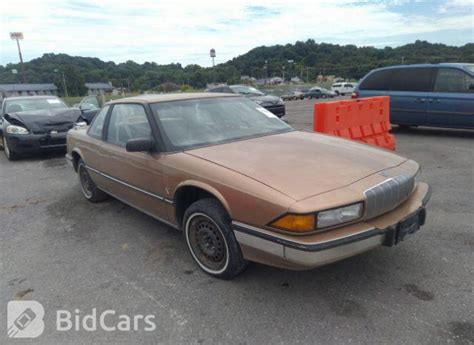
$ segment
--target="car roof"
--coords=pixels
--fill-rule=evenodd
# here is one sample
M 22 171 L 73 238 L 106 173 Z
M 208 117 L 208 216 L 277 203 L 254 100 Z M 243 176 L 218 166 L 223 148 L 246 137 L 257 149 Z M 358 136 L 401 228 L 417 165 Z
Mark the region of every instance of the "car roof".
M 400 65 L 396 65 L 379 68 L 377 70 L 387 69 L 398 68 L 414 68 L 419 67 L 417 68 L 424 67 L 450 67 L 463 68 L 466 66 L 474 66 L 474 64 L 470 63 L 426 63 L 422 64 L 414 64 Z
M 55 98 L 59 98 L 59 97 L 52 95 L 44 95 L 40 96 L 20 96 L 8 97 L 4 99 L 7 100 L 14 100 L 31 99 L 42 99 Z
M 147 94 L 124 98 L 119 99 L 108 102 L 108 104 L 123 103 L 135 102 L 140 103 L 155 103 L 171 101 L 187 100 L 196 99 L 214 98 L 223 97 L 241 97 L 240 95 L 232 94 L 221 93 L 203 92 L 197 93 L 179 93 L 157 94 Z

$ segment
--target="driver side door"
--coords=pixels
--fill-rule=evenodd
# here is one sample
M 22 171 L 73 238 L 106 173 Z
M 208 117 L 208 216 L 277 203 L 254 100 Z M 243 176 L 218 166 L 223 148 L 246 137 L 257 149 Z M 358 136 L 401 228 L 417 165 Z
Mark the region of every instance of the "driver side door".
M 107 178 L 104 187 L 109 193 L 126 203 L 130 204 L 140 210 L 164 221 L 168 220 L 169 210 L 172 206 L 172 201 L 164 197 L 165 193 L 162 163 L 163 157 L 159 152 L 127 152 L 126 147 L 127 141 L 133 139 L 153 138 L 156 142 L 147 111 L 143 104 L 135 103 L 121 103 L 113 105 L 105 130 L 105 136 L 102 148 L 103 157 L 102 172 Z

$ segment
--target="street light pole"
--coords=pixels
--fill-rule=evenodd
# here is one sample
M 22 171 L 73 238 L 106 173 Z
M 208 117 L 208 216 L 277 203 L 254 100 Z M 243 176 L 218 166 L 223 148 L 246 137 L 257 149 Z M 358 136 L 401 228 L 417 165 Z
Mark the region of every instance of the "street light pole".
M 23 83 L 27 83 L 27 79 L 25 70 L 20 46 L 19 41 L 23 39 L 23 33 L 21 32 L 12 32 L 10 33 L 10 37 L 12 40 L 16 40 L 18 51 L 19 52 L 20 64 L 22 72 L 22 81 Z
M 285 83 L 285 66 L 282 66 L 282 71 L 283 83 Z

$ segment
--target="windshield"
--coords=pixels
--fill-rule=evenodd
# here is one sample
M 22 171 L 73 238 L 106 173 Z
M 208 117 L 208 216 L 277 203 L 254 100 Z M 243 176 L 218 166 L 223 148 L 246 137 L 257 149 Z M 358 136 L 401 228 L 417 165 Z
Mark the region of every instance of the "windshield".
M 254 102 L 243 97 L 220 97 L 218 98 L 208 98 L 180 101 L 163 102 L 152 104 L 151 107 L 163 134 L 163 138 L 169 151 L 176 151 L 201 146 L 220 143 L 257 136 L 269 135 L 293 130 L 292 128 L 268 111 Z
M 253 87 L 246 86 L 240 85 L 233 85 L 235 86 L 230 86 L 231 89 L 236 92 L 240 94 L 247 95 L 265 95 L 261 91 Z
M 19 99 L 14 99 L 6 100 L 6 108 L 5 106 L 6 113 L 10 113 L 26 111 L 30 111 L 50 109 L 63 108 L 69 108 L 63 101 L 58 98 L 33 98 Z

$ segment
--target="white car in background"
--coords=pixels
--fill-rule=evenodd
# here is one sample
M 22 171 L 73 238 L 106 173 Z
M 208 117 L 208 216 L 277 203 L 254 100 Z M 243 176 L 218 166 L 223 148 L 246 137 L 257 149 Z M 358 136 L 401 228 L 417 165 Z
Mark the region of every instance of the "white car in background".
M 356 86 L 357 86 L 357 83 L 347 82 L 338 82 L 331 85 L 331 91 L 333 91 L 338 95 L 342 95 L 351 94 Z

